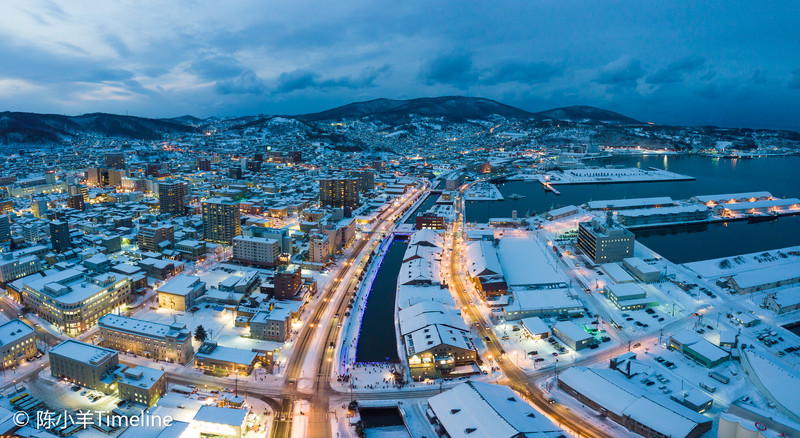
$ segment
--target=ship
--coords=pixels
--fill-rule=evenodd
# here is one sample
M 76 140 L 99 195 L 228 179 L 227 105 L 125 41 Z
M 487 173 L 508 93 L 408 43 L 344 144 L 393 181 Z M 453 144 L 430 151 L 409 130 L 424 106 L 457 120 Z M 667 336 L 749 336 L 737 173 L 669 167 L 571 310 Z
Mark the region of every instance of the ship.
M 527 196 L 516 193 L 512 193 L 512 194 L 506 196 L 506 198 L 514 200 L 525 198 Z

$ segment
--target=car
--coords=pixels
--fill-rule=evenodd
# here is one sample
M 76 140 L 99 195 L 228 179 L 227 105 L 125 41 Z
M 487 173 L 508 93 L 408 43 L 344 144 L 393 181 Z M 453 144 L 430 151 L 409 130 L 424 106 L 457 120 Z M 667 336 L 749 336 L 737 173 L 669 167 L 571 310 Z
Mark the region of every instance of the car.
M 529 354 L 527 355 L 534 356 L 538 355 L 538 351 L 534 350 L 527 353 Z
M 489 342 L 492 340 L 488 337 L 490 336 L 484 336 L 484 340 L 485 342 Z
M 645 328 L 649 327 L 649 324 L 645 323 L 642 323 L 641 326 Z
M 537 358 L 533 361 L 536 363 L 542 362 L 545 360 L 542 358 Z
M 295 384 L 295 380 L 293 379 L 289 379 L 288 384 L 289 382 L 290 387 L 291 386 Z
M 659 322 L 663 322 L 664 321 L 664 317 L 660 317 L 657 321 Z
M 330 342 L 329 347 L 331 349 L 333 349 L 335 346 L 334 342 Z
M 646 386 L 652 386 L 656 383 L 653 381 L 648 380 L 646 384 Z
M 708 328 L 710 330 L 714 330 L 714 328 L 712 326 L 708 325 L 705 327 Z
M 641 343 L 638 343 L 638 342 L 634 344 L 633 343 L 632 348 L 637 348 L 641 346 Z
M 633 318 L 632 317 L 628 317 L 624 319 L 627 321 L 633 321 Z
M 554 356 L 558 356 L 559 355 L 558 352 L 553 352 L 552 355 Z

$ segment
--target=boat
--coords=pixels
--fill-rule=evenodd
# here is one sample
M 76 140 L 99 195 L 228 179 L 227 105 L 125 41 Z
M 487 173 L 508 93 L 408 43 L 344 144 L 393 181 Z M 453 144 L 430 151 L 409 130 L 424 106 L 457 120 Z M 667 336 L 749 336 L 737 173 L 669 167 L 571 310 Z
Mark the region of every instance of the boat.
M 513 193 L 508 195 L 507 194 L 506 198 L 515 200 L 525 198 L 526 196 L 527 195 L 516 194 L 518 193 Z

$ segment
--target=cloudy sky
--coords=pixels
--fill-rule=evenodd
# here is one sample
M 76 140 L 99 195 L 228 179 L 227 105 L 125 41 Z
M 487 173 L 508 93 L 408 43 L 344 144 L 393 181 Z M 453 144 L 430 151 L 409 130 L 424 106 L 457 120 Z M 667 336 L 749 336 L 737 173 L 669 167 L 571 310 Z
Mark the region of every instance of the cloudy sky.
M 614 110 L 638 119 L 660 123 L 800 129 L 800 3 L 732 0 L 713 2 L 519 0 L 467 1 L 271 1 L 50 1 L 30 0 L 0 4 L 0 110 L 77 114 L 101 111 L 152 117 L 306 113 L 356 101 L 382 97 L 399 99 L 456 94 L 491 98 L 532 111 L 567 105 L 586 104 Z

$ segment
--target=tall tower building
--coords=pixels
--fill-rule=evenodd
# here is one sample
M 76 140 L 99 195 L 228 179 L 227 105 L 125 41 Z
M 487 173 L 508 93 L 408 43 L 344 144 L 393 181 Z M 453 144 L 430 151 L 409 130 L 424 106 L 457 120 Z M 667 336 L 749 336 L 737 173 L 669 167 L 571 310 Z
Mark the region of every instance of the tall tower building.
M 202 209 L 204 237 L 206 241 L 231 245 L 234 237 L 241 235 L 241 223 L 240 208 L 238 202 L 223 198 L 213 198 L 202 202 Z
M 109 153 L 104 156 L 105 166 L 112 169 L 124 169 L 125 165 L 125 158 L 124 153 L 120 152 L 116 152 L 112 153 Z
M 184 181 L 172 180 L 174 181 L 167 181 L 159 182 L 158 186 L 159 198 L 159 206 L 162 213 L 168 213 L 174 216 L 181 216 L 185 214 L 185 198 L 188 192 L 188 184 Z
M 36 218 L 40 218 L 46 214 L 48 210 L 47 199 L 33 199 L 31 206 L 32 213 Z
M 56 220 L 49 223 L 52 247 L 55 252 L 64 252 L 69 250 L 71 246 L 70 233 L 69 226 L 67 222 Z
M 320 188 L 320 205 L 338 208 L 346 207 L 355 208 L 359 205 L 359 183 L 358 178 L 328 178 L 319 180 Z

